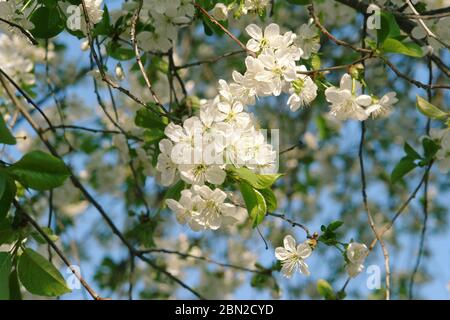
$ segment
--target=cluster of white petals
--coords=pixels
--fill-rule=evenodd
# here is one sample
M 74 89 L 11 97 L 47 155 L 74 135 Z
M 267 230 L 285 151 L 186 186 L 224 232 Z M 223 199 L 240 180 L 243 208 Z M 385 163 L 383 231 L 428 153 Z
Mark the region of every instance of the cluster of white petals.
M 15 34 L 11 35 L 4 34 L 0 34 L 0 66 L 6 74 L 8 74 L 16 82 L 26 85 L 31 85 L 35 83 L 35 76 L 33 72 L 35 63 L 44 62 L 46 53 L 44 49 L 33 47 L 29 41 Z M 50 50 L 47 55 L 47 59 L 52 59 L 54 55 L 52 50 L 52 46 L 49 46 Z
M 238 218 L 244 209 L 231 203 L 227 202 L 227 194 L 222 190 L 218 188 L 212 189 L 206 185 L 194 185 L 189 189 L 184 189 L 181 193 L 181 198 L 177 201 L 173 199 L 166 199 L 167 206 L 176 214 L 177 221 L 182 224 L 188 224 L 193 231 L 198 231 L 207 229 L 216 230 L 222 227 L 230 226 L 238 222 Z
M 395 92 L 391 92 L 385 95 L 381 98 L 377 99 L 365 94 L 361 94 L 362 90 L 361 83 L 348 74 L 344 74 L 340 81 L 340 87 L 330 87 L 325 90 L 326 99 L 330 104 L 331 114 L 341 120 L 353 119 L 355 120 L 364 121 L 370 116 L 375 118 L 387 115 L 391 111 L 392 105 L 396 103 L 398 100 Z
M 430 130 L 430 137 L 438 143 L 440 147 L 436 154 L 436 158 L 438 161 L 439 168 L 441 172 L 445 174 L 450 172 L 450 128 L 442 129 L 438 129 L 434 128 Z
M 251 56 L 247 57 L 245 62 L 247 69 L 244 75 L 239 75 L 240 80 L 239 83 L 243 87 L 242 91 L 246 91 L 259 97 L 266 96 L 279 96 L 282 92 L 291 94 L 288 100 L 288 103 L 292 111 L 296 111 L 298 108 L 309 105 L 317 96 L 317 86 L 312 79 L 308 76 L 306 66 L 296 64 L 304 54 L 304 49 L 296 45 L 297 35 L 289 31 L 283 34 L 280 33 L 280 27 L 276 24 L 272 23 L 263 30 L 255 24 L 247 26 L 246 31 L 251 37 L 246 46 L 248 50 L 255 53 L 256 57 Z M 300 38 L 305 39 L 309 37 L 305 32 L 310 32 L 309 28 L 301 28 L 301 33 Z M 307 44 L 309 54 L 314 50 Z M 304 40 L 302 44 L 306 44 Z
M 137 39 L 140 47 L 147 51 L 159 51 L 166 52 L 172 47 L 177 37 L 178 29 L 190 23 L 194 17 L 195 11 L 192 0 L 173 0 L 169 1 L 163 0 L 149 0 L 143 2 L 143 7 L 140 13 L 140 18 L 151 28 L 147 28 L 138 34 Z M 125 3 L 123 9 L 130 10 L 135 10 L 136 3 Z

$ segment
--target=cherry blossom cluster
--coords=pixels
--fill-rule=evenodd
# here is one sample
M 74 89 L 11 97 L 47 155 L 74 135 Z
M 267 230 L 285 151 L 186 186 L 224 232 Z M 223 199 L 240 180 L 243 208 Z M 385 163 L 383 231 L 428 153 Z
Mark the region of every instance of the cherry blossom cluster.
M 16 82 L 26 85 L 31 85 L 35 83 L 35 76 L 33 71 L 35 63 L 44 62 L 46 53 L 44 49 L 33 47 L 25 37 L 18 36 L 17 34 L 10 35 L 4 34 L 0 34 L 0 65 L 5 72 Z M 49 44 L 49 50 L 47 54 L 47 59 L 51 59 L 54 57 L 53 46 Z
M 171 210 L 176 214 L 177 221 L 181 224 L 188 224 L 193 231 L 198 231 L 207 229 L 216 230 L 222 227 L 231 226 L 239 221 L 239 217 L 246 213 L 245 209 L 231 203 L 225 202 L 228 196 L 224 191 L 219 188 L 212 189 L 206 185 L 194 185 L 189 189 L 184 189 L 181 193 L 181 198 L 177 201 L 173 199 L 167 199 L 166 203 Z
M 240 89 L 251 97 L 278 96 L 283 92 L 291 94 L 287 102 L 291 110 L 295 111 L 302 107 L 309 105 L 316 97 L 318 87 L 310 77 L 305 74 L 306 66 L 296 64 L 306 51 L 310 54 L 319 50 L 318 44 L 310 34 L 315 31 L 307 25 L 301 28 L 302 34 L 299 40 L 307 49 L 305 51 L 300 47 L 296 45 L 297 35 L 290 31 L 280 35 L 280 29 L 277 24 L 271 23 L 263 30 L 255 24 L 248 25 L 246 29 L 251 38 L 247 43 L 247 49 L 255 54 L 255 56 L 248 56 L 245 61 L 247 69 L 243 76 L 236 72 L 232 74 L 234 79 L 244 90 Z
M 386 116 L 391 112 L 393 103 L 394 105 L 398 100 L 395 92 L 389 92 L 379 99 L 362 93 L 362 86 L 360 82 L 353 78 L 348 74 L 344 74 L 340 81 L 340 87 L 330 87 L 325 90 L 326 99 L 330 104 L 330 114 L 341 120 L 353 119 L 356 120 L 363 121 L 370 117 L 376 118 Z
M 25 6 L 23 7 L 19 5 L 19 1 L 12 1 L 0 0 L 0 18 L 1 18 L 9 22 L 22 27 L 28 30 L 33 29 L 34 25 L 27 18 L 31 10 Z M 26 38 L 18 28 L 12 25 L 2 21 L 0 21 L 0 30 L 9 34 L 14 34 L 21 37 Z
M 195 9 L 192 0 L 173 0 L 169 1 L 163 0 L 149 0 L 144 2 L 140 15 L 141 21 L 145 21 L 146 27 L 143 31 L 138 34 L 137 39 L 139 45 L 143 50 L 150 51 L 158 51 L 167 52 L 173 45 L 177 38 L 178 28 L 189 24 L 192 20 L 195 13 Z M 129 2 L 124 4 L 124 8 L 127 12 L 135 10 L 136 2 Z
M 240 17 L 241 15 L 245 15 L 249 13 L 256 13 L 262 16 L 269 6 L 271 2 L 270 0 L 246 0 L 242 1 L 238 4 L 236 0 L 228 4 L 225 4 L 220 2 L 216 3 L 216 4 L 212 10 L 212 14 L 215 19 L 220 20 L 224 20 L 228 19 L 230 13 L 233 12 L 233 17 Z

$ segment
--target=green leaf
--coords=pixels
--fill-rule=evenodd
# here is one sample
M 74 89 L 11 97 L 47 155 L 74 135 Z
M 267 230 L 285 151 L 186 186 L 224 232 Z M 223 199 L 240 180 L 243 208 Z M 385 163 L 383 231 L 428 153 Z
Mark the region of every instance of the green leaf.
M 93 36 L 102 35 L 107 35 L 109 34 L 111 30 L 111 26 L 109 12 L 107 7 L 105 4 L 103 11 L 102 19 L 100 22 L 96 24 L 94 29 L 93 32 Z
M 158 128 L 150 128 L 152 129 L 147 129 L 144 131 L 144 135 L 143 138 L 146 143 L 153 143 L 158 142 L 165 137 L 164 131 L 162 129 Z
M 428 138 L 424 138 L 422 141 L 422 143 L 425 155 L 426 160 L 428 161 L 432 159 L 433 159 L 440 147 L 432 140 Z
M 66 285 L 66 283 L 64 279 L 57 269 L 45 258 L 30 248 L 26 248 L 19 259 L 18 266 L 18 273 L 20 281 L 22 284 L 30 293 L 43 296 L 59 296 L 71 291 Z
M 393 184 L 400 180 L 401 178 L 411 171 L 417 167 L 417 165 L 412 158 L 408 157 L 403 157 L 400 161 L 395 167 L 392 172 L 390 177 L 391 181 Z
M 416 57 L 421 57 L 423 56 L 423 52 L 420 46 L 412 42 L 406 43 L 393 38 L 389 38 L 384 41 L 384 42 L 382 46 L 383 51 L 387 53 L 397 53 L 409 56 Z
M 16 194 L 17 189 L 14 181 L 4 170 L 0 170 L 0 185 L 3 190 L 1 193 L 0 202 L 0 221 L 6 216 L 11 206 L 13 200 Z
M 7 252 L 0 252 L 0 300 L 9 300 L 9 276 L 12 266 L 12 259 L 11 255 Z
M 404 149 L 405 152 L 408 157 L 408 158 L 415 159 L 422 159 L 422 156 L 412 148 L 409 144 L 405 142 Z
M 11 145 L 12 145 L 16 144 L 16 140 L 14 136 L 11 133 L 6 124 L 2 115 L 0 113 L 0 143 Z
M 257 174 L 245 167 L 235 168 L 237 167 L 232 167 L 231 170 L 236 173 L 238 177 L 248 182 L 252 186 L 257 189 L 265 189 L 271 187 L 276 180 L 280 178 L 283 174 Z
M 115 59 L 120 61 L 124 61 L 129 60 L 135 58 L 135 53 L 133 49 L 129 48 L 125 48 L 121 46 L 122 45 L 115 41 L 110 41 L 106 46 L 106 48 L 108 55 Z
M 343 221 L 336 220 L 329 224 L 328 229 L 332 230 L 330 231 L 334 231 L 336 230 L 343 225 Z
M 326 299 L 327 300 L 335 300 L 336 298 L 336 296 L 332 287 L 327 281 L 323 279 L 319 279 L 317 282 L 317 289 L 320 295 Z
M 265 200 L 267 207 L 267 211 L 269 212 L 273 212 L 277 210 L 278 205 L 276 197 L 274 193 L 270 188 L 265 188 L 267 189 L 263 189 L 257 190 L 261 193 Z
M 401 35 L 400 29 L 393 14 L 386 12 L 381 12 L 380 17 L 380 28 L 377 29 L 377 42 L 378 44 L 382 44 L 388 37 L 390 38 L 394 38 Z
M 57 6 L 51 8 L 43 6 L 34 11 L 31 16 L 30 20 L 34 25 L 34 29 L 30 30 L 33 36 L 37 38 L 42 38 L 46 39 L 51 38 L 57 35 L 63 31 L 65 27 L 65 21 L 61 15 Z
M 9 220 L 4 218 L 5 219 L 0 219 L 0 245 L 5 244 L 10 244 L 17 240 L 17 233 L 12 229 L 11 224 Z
M 251 185 L 243 181 L 241 181 L 240 185 L 239 183 L 241 193 L 244 199 L 245 204 L 250 217 L 253 223 L 253 228 L 259 225 L 263 220 L 266 214 L 267 210 L 267 206 L 264 198 L 260 192 L 252 187 Z
M 135 118 L 135 123 L 137 126 L 149 129 L 159 129 L 163 131 L 165 128 L 167 124 L 167 118 L 159 116 L 157 113 L 152 111 L 147 108 L 142 108 L 137 111 Z M 153 108 L 155 110 L 159 110 L 157 105 L 153 104 L 149 106 L 149 108 Z
M 429 102 L 423 98 L 417 95 L 417 99 L 416 104 L 419 111 L 426 116 L 432 119 L 440 120 L 445 121 L 450 115 L 450 114 L 443 111 Z
M 44 152 L 40 151 L 32 151 L 24 156 L 23 158 L 7 169 L 20 183 L 26 187 L 40 191 L 47 190 L 57 187 L 63 184 L 66 179 L 70 176 L 70 172 L 62 160 Z
M 20 288 L 20 286 L 18 278 L 17 269 L 14 269 L 13 273 L 12 271 L 9 277 L 9 299 L 12 300 L 22 300 L 22 296 Z

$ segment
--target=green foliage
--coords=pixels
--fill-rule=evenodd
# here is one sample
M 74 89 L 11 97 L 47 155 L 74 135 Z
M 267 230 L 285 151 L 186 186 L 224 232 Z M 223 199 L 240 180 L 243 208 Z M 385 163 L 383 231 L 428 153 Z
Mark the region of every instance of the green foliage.
M 167 118 L 159 116 L 157 112 L 161 110 L 156 104 L 152 103 L 146 108 L 142 108 L 137 111 L 135 118 L 135 124 L 140 127 L 153 130 L 158 129 L 162 132 L 166 126 L 168 122 Z M 152 109 L 155 111 L 148 110 Z
M 244 199 L 245 204 L 249 214 L 252 221 L 252 224 L 254 228 L 260 224 L 263 220 L 266 214 L 267 210 L 266 200 L 265 199 L 261 192 L 256 189 L 251 185 L 245 181 L 241 181 L 239 185 L 241 193 Z
M 235 173 L 240 179 L 244 180 L 248 183 L 253 187 L 257 189 L 264 189 L 269 188 L 284 174 L 257 174 L 245 167 L 235 168 L 237 167 L 232 167 L 231 169 L 233 173 Z
M 441 109 L 435 106 L 423 98 L 419 96 L 417 96 L 416 104 L 419 111 L 426 116 L 432 119 L 444 121 L 448 119 L 450 117 L 450 113 L 442 111 Z
M 30 30 L 34 37 L 39 38 L 48 39 L 54 37 L 60 33 L 64 30 L 66 24 L 64 16 L 60 12 L 59 6 L 42 6 L 35 10 L 30 17 L 30 21 L 34 24 L 34 29 Z
M 334 246 L 338 244 L 336 230 L 342 226 L 343 222 L 338 220 L 334 221 L 327 226 L 323 225 L 321 227 L 322 234 L 319 236 L 318 240 L 323 243 L 329 246 Z
M 319 293 L 325 300 L 336 300 L 336 294 L 335 294 L 333 289 L 329 282 L 323 279 L 319 279 L 316 286 Z
M 4 169 L 0 168 L 0 221 L 6 216 L 11 206 L 11 204 L 16 194 L 17 189 L 14 180 L 10 176 Z
M 64 279 L 57 269 L 45 258 L 30 248 L 26 248 L 19 258 L 18 267 L 18 273 L 20 281 L 22 284 L 30 293 L 43 296 L 59 296 L 71 291 L 66 285 L 66 283 Z
M 60 186 L 70 176 L 70 172 L 62 160 L 41 151 L 32 151 L 24 156 L 24 157 L 7 169 L 10 174 L 25 187 L 41 191 L 51 189 Z
M 380 20 L 381 26 L 377 30 L 377 41 L 378 45 L 383 44 L 386 39 L 389 38 L 395 38 L 401 35 L 401 32 L 394 15 L 390 13 L 386 12 L 381 12 L 380 15 Z
M 423 52 L 420 46 L 415 43 L 411 42 L 405 42 L 398 40 L 394 38 L 389 38 L 384 41 L 382 46 L 381 49 L 386 53 L 397 53 L 413 57 L 421 57 L 423 56 Z
M 0 252 L 0 300 L 8 300 L 9 298 L 9 276 L 12 266 L 12 259 L 11 255 L 7 252 Z
M 10 131 L 7 127 L 3 117 L 0 113 L 0 144 L 5 144 L 12 145 L 16 144 L 16 140 L 14 136 L 12 135 Z
M 391 174 L 390 178 L 392 185 L 399 181 L 407 174 L 419 166 L 424 166 L 429 164 L 433 160 L 436 153 L 439 149 L 439 146 L 432 140 L 426 137 L 422 141 L 422 146 L 424 151 L 424 155 L 422 156 L 407 143 L 405 141 L 404 149 L 405 155 L 394 168 Z

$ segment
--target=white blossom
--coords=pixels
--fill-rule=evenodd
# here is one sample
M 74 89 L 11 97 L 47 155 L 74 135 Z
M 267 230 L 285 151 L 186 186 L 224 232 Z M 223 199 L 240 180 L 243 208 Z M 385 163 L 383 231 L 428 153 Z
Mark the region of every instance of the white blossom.
M 341 79 L 340 84 L 340 88 L 332 87 L 325 89 L 326 100 L 331 103 L 331 114 L 341 120 L 352 119 L 362 121 L 367 119 L 368 115 L 364 107 L 370 106 L 372 102 L 372 98 L 367 95 L 360 95 L 361 88 L 361 84 L 357 81 L 351 78 L 350 74 L 344 74 Z
M 297 79 L 291 82 L 291 86 L 289 90 L 290 96 L 287 102 L 290 108 L 293 112 L 297 111 L 300 107 L 308 106 L 317 96 L 317 91 L 318 87 L 310 77 L 304 74 L 298 73 Z M 303 66 L 298 67 L 296 71 L 307 71 L 306 67 L 302 65 Z
M 308 265 L 303 261 L 310 256 L 312 252 L 311 247 L 306 242 L 300 243 L 297 247 L 296 240 L 290 235 L 286 235 L 283 241 L 284 247 L 277 247 L 275 250 L 275 257 L 282 262 L 282 267 L 281 272 L 286 278 L 291 278 L 294 272 L 298 269 L 299 272 L 304 274 L 308 276 L 310 273 Z
M 372 117 L 375 118 L 384 117 L 390 114 L 392 110 L 392 105 L 399 101 L 396 97 L 396 93 L 394 92 L 389 92 L 379 99 L 375 99 L 373 104 L 366 109 L 366 111 L 367 115 Z
M 353 278 L 357 276 L 364 268 L 363 264 L 369 252 L 365 244 L 357 243 L 358 242 L 353 242 L 348 245 L 346 252 L 346 256 L 348 260 L 346 266 L 346 270 L 349 276 Z
M 318 52 L 320 48 L 320 38 L 317 27 L 310 22 L 310 23 L 302 25 L 299 29 L 297 36 L 295 40 L 296 45 L 302 49 L 303 53 L 302 58 L 306 59 L 310 58 L 312 54 L 314 54 Z

